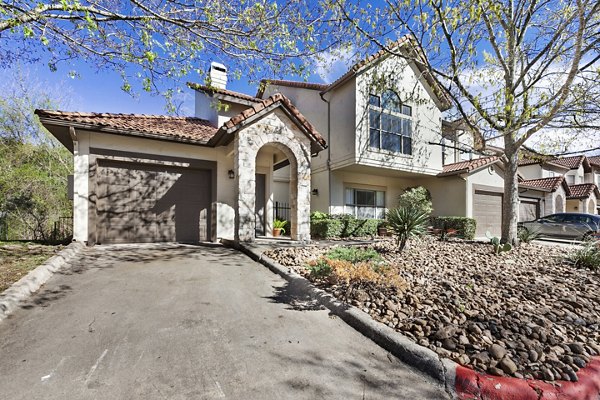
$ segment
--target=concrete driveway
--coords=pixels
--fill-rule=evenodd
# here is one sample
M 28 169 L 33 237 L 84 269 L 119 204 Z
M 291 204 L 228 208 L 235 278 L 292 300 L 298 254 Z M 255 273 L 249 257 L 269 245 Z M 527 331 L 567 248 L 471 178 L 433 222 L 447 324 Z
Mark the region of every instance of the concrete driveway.
M 85 255 L 66 272 L 54 276 L 37 295 L 0 325 L 0 399 L 372 399 L 447 399 L 443 389 L 408 367 L 342 322 L 294 293 L 281 278 L 236 251 L 218 247 L 212 248 L 185 246 L 108 246 L 85 249 Z

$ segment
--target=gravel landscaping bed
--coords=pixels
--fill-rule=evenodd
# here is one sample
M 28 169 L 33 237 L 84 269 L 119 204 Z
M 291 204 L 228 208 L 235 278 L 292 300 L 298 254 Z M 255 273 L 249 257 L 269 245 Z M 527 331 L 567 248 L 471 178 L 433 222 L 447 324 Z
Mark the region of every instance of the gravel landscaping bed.
M 380 254 L 387 264 L 396 268 L 406 284 L 400 289 L 368 284 L 349 288 L 344 284 L 331 285 L 326 279 L 313 277 L 306 268 L 308 262 L 326 254 L 330 248 L 312 246 L 275 249 L 264 254 L 285 266 L 289 266 L 338 298 L 351 304 L 368 313 L 375 319 L 399 331 L 419 344 L 431 349 L 441 356 L 479 371 L 501 376 L 505 375 L 531 379 L 577 381 L 576 372 L 587 364 L 591 356 L 600 355 L 600 275 L 596 272 L 574 267 L 564 259 L 569 250 L 564 248 L 525 244 L 511 252 L 495 255 L 490 244 L 458 241 L 443 242 L 431 237 L 411 241 L 403 253 L 397 253 L 394 240 L 386 240 L 370 246 Z

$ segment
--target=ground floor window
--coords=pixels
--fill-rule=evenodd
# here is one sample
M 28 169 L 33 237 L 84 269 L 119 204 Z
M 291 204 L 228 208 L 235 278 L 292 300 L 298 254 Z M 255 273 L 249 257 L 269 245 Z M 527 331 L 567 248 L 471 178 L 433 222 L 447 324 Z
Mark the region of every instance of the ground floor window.
M 346 188 L 345 195 L 345 213 L 350 214 L 358 218 L 383 218 L 385 210 L 385 191 L 379 191 L 350 188 Z

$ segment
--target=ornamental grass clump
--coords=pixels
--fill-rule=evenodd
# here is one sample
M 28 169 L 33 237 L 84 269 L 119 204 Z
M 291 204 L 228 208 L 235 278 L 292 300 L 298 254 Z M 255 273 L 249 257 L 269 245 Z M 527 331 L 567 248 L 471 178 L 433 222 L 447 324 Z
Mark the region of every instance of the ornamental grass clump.
M 582 247 L 578 249 L 569 256 L 569 260 L 578 268 L 585 268 L 590 269 L 596 271 L 600 270 L 600 241 L 589 241 L 584 243 Z

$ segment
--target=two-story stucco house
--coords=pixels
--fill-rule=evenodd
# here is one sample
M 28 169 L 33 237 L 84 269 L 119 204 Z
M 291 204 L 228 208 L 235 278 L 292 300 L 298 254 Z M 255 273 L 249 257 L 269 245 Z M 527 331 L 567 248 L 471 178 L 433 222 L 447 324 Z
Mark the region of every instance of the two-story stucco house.
M 479 157 L 468 151 L 471 139 L 442 121 L 442 113 L 450 107 L 450 101 L 418 63 L 384 53 L 377 53 L 352 68 L 332 84 L 272 80 L 264 82 L 255 96 L 227 90 L 227 68 L 214 62 L 209 72 L 210 86 L 188 84 L 196 93 L 195 117 L 185 117 L 36 110 L 41 122 L 74 156 L 74 240 L 90 243 L 175 241 L 193 242 L 223 238 L 247 240 L 270 234 L 277 203 L 288 203 L 292 239 L 310 239 L 310 212 L 348 213 L 361 217 L 381 217 L 385 209 L 395 206 L 399 194 L 406 188 L 421 185 L 431 192 L 435 215 L 469 216 L 478 219 L 478 235 L 500 232 L 503 166 L 499 156 Z M 407 38 L 398 41 L 398 51 L 414 51 L 411 41 Z
M 498 157 L 480 157 L 465 149 L 472 149 L 472 137 L 446 125 L 441 116 L 451 106 L 442 89 L 436 86 L 425 70 L 412 61 L 380 52 L 353 67 L 330 85 L 279 80 L 264 81 L 256 97 L 262 98 L 281 92 L 294 103 L 324 137 L 329 147 L 312 160 L 312 186 L 311 209 L 334 214 L 352 214 L 358 217 L 381 217 L 385 209 L 396 206 L 398 197 L 407 187 L 424 186 L 430 191 L 435 215 L 452 215 L 475 217 L 478 222 L 477 234 L 482 235 L 489 230 L 496 233 L 500 231 L 503 182 L 502 163 Z M 276 173 L 278 186 L 285 186 L 286 166 Z M 279 190 L 283 195 L 279 200 L 286 203 L 285 190 Z

